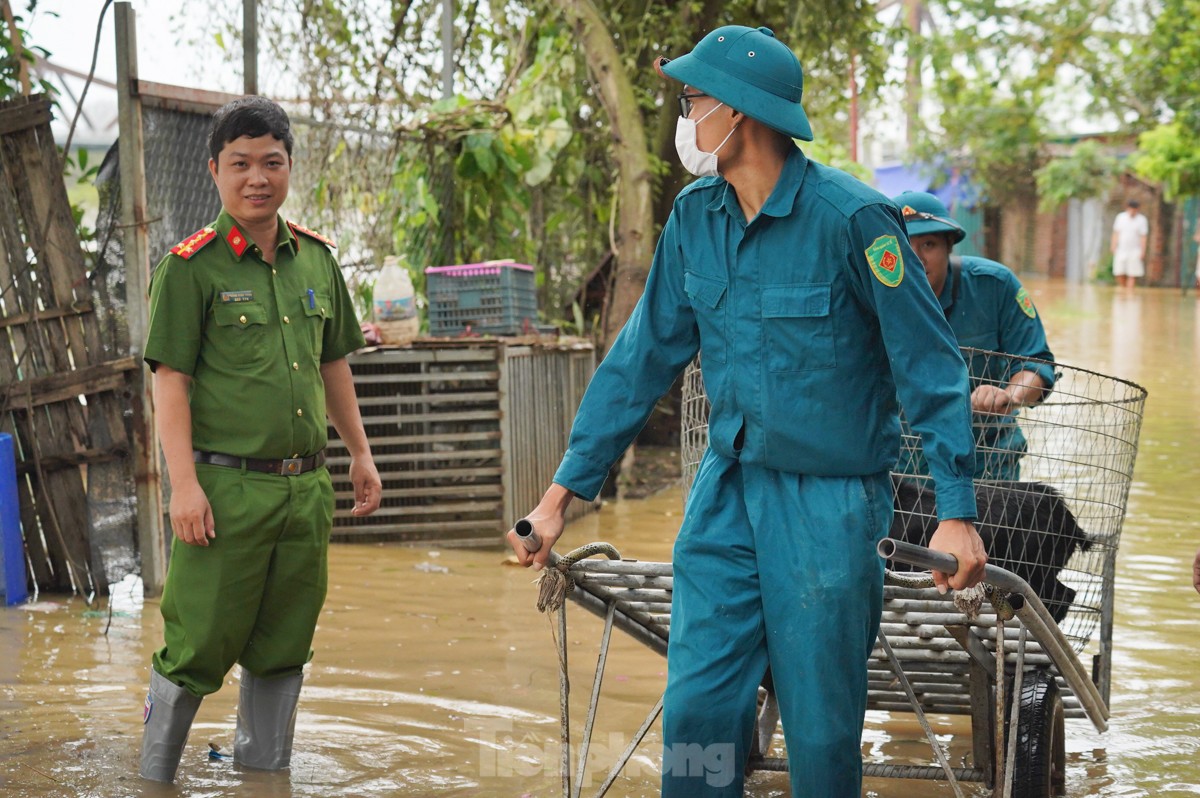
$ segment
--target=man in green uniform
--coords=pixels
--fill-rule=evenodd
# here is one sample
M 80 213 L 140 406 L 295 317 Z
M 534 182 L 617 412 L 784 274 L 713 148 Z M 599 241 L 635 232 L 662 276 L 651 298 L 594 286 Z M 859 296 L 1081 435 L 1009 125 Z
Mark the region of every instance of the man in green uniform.
M 922 262 L 932 288 L 960 346 L 978 350 L 967 359 L 976 432 L 976 479 L 1019 480 L 1019 460 L 1027 449 L 1026 440 L 1015 420 L 1020 409 L 1042 401 L 1056 382 L 1052 365 L 1053 355 L 1048 346 L 1043 324 L 1029 295 L 1016 276 L 1002 264 L 976 256 L 952 257 L 953 246 L 965 239 L 966 231 L 951 217 L 942 202 L 929 192 L 907 192 L 897 195 L 893 201 L 902 211 L 912 248 Z M 897 470 L 903 473 L 928 473 L 920 451 L 903 448 Z M 1007 358 L 986 353 L 1003 353 Z
M 212 118 L 209 167 L 224 208 L 215 222 L 174 247 L 157 267 L 151 282 L 151 318 L 144 358 L 153 370 L 158 428 L 172 488 L 170 518 L 175 538 L 161 605 L 165 645 L 155 653 L 145 710 L 140 773 L 148 779 L 170 783 L 174 778 L 191 723 L 203 696 L 217 691 L 234 662 L 242 665 L 233 761 L 252 768 L 279 769 L 289 766 L 298 695 L 327 583 L 327 552 L 335 496 L 324 463 L 328 416 L 350 453 L 356 515 L 369 515 L 379 506 L 381 486 L 362 424 L 346 355 L 364 344 L 349 295 L 327 238 L 282 220 L 277 213 L 288 193 L 293 141 L 288 118 L 278 105 L 262 97 L 247 97 L 223 106 Z
M 792 139 L 813 139 L 801 102 L 803 77 L 797 58 L 769 29 L 726 26 L 713 30 L 688 54 L 658 68 L 684 84 L 675 143 L 683 166 L 702 177 L 680 192 L 660 237 L 644 294 L 591 381 L 573 425 L 569 446 L 548 491 L 528 517 L 544 542 L 532 557 L 509 531 L 519 561 L 540 569 L 563 531 L 565 510 L 574 494 L 590 499 L 674 379 L 699 351 L 710 406 L 709 445 L 698 470 L 673 553 L 674 578 L 664 717 L 663 789 L 666 798 L 740 797 L 754 722 L 755 692 L 769 663 L 780 704 L 794 797 L 858 798 L 861 788 L 861 735 L 867 696 L 867 663 L 880 622 L 884 568 L 874 546 L 888 531 L 892 510 L 891 468 L 899 445 L 898 395 L 924 439 L 936 480 L 940 524 L 929 545 L 958 557 L 956 575 L 934 573 L 940 587 L 964 588 L 981 580 L 986 557 L 974 526 L 973 455 L 965 368 L 948 325 L 908 244 L 899 212 L 886 198 L 843 173 L 809 160 Z

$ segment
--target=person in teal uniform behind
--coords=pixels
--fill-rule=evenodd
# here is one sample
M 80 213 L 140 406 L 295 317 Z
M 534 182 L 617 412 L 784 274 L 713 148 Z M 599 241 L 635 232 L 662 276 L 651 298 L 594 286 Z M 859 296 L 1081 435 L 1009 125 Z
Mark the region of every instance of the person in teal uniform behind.
M 971 402 L 976 432 L 976 478 L 988 480 L 1019 480 L 1021 459 L 1028 444 L 1016 420 L 1020 409 L 1042 402 L 1053 387 L 1056 377 L 1042 321 L 1027 291 L 1009 268 L 979 256 L 952 256 L 953 246 L 965 239 L 965 229 L 951 217 L 941 200 L 928 192 L 907 192 L 893 199 L 904 217 L 912 248 L 921 260 L 932 288 L 960 346 L 977 350 L 967 360 L 971 383 Z M 909 474 L 929 473 L 919 450 L 903 449 L 897 471 Z M 1002 353 L 1008 357 L 990 356 L 982 352 Z
M 687 55 L 658 65 L 659 72 L 683 83 L 675 142 L 682 164 L 700 178 L 679 193 L 659 239 L 644 294 L 589 384 L 553 483 L 528 517 L 544 544 L 531 556 L 510 530 L 509 539 L 521 563 L 540 569 L 563 531 L 565 509 L 575 494 L 591 501 L 662 395 L 699 351 L 710 404 L 709 446 L 699 467 L 673 553 L 674 579 L 664 716 L 663 795 L 670 797 L 741 796 L 758 688 L 769 663 L 780 702 L 794 796 L 859 797 L 861 786 L 861 737 L 867 694 L 867 660 L 876 641 L 882 603 L 883 564 L 874 547 L 888 530 L 892 511 L 891 469 L 899 446 L 898 395 L 926 442 L 937 484 L 940 523 L 930 546 L 958 557 L 956 575 L 935 574 L 942 589 L 979 582 L 986 557 L 974 527 L 973 454 L 965 368 L 950 329 L 909 246 L 899 213 L 887 198 L 841 172 L 809 160 L 792 139 L 813 139 L 801 102 L 803 75 L 796 56 L 767 29 L 725 25 L 712 31 Z
M 347 355 L 364 344 L 343 277 L 326 238 L 277 215 L 288 192 L 293 141 L 288 118 L 277 104 L 259 96 L 234 101 L 215 112 L 209 138 L 210 169 L 223 205 L 216 222 L 182 241 L 158 264 L 151 281 L 151 315 L 144 357 L 154 372 L 155 414 L 172 489 L 169 512 L 174 539 L 162 600 L 165 645 L 155 653 L 145 708 L 140 774 L 161 783 L 174 780 L 191 724 L 203 697 L 218 690 L 235 662 L 242 666 L 233 759 L 241 766 L 270 770 L 289 767 L 302 674 L 327 588 L 327 552 L 335 498 L 326 465 L 327 415 L 350 453 L 355 515 L 368 515 L 380 505 L 381 485 L 361 421 Z

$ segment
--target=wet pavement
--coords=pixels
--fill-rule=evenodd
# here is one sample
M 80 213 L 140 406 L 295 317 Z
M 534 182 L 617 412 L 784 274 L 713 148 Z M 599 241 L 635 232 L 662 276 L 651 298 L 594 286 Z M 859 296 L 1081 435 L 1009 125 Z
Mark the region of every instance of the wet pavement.
M 175 788 L 143 784 L 136 775 L 142 708 L 151 652 L 160 642 L 161 620 L 154 600 L 141 604 L 127 582 L 115 591 L 110 618 L 107 605 L 91 611 L 80 600 L 43 596 L 37 603 L 0 611 L 0 795 L 22 798 L 69 796 L 559 796 L 558 668 L 549 620 L 535 612 L 532 574 L 507 564 L 501 550 L 443 550 L 382 545 L 338 545 L 331 550 L 330 592 L 316 636 L 315 654 L 302 694 L 292 770 L 281 774 L 243 772 L 206 756 L 208 741 L 231 749 L 237 692 L 236 674 L 201 706 Z M 1052 348 L 1062 362 L 1139 382 L 1151 391 L 1118 563 L 1112 718 L 1109 732 L 1099 734 L 1084 720 L 1067 720 L 1067 793 L 1072 796 L 1200 796 L 1200 598 L 1190 586 L 1190 561 L 1200 543 L 1200 412 L 1200 333 L 1195 296 L 1148 290 L 1126 298 L 1106 288 L 1031 281 L 1028 286 L 1046 322 Z M 590 758 L 598 781 L 662 691 L 666 661 L 619 633 L 615 634 Z M 567 545 L 603 539 L 641 560 L 667 560 L 681 513 L 678 489 L 645 500 L 614 503 L 569 527 Z M 912 715 L 870 714 L 863 751 L 876 761 L 928 763 L 930 752 Z M 572 606 L 568 635 L 576 736 L 582 724 L 599 642 L 600 621 Z M 610 796 L 656 796 L 661 736 L 656 725 Z M 943 783 L 870 780 L 865 794 L 898 798 L 953 795 Z M 934 719 L 956 759 L 970 753 L 965 720 Z M 755 774 L 746 794 L 760 797 L 788 795 L 786 775 Z

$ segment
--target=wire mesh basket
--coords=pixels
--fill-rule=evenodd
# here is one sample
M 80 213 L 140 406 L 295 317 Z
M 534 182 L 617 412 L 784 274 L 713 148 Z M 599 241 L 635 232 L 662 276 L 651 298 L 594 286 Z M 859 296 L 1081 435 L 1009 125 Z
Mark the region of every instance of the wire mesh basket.
M 1003 388 L 1014 373 L 1031 369 L 1057 375 L 1053 390 L 1038 404 L 1011 415 L 973 413 L 977 452 L 976 494 L 978 513 L 977 527 L 988 548 L 990 561 L 1023 577 L 1035 589 L 1078 654 L 1101 626 L 1102 648 L 1111 640 L 1114 567 L 1136 454 L 1146 395 L 1145 389 L 1131 382 L 1073 367 L 968 348 L 961 349 L 972 374 L 990 376 L 972 378 L 972 392 L 987 384 Z M 889 535 L 925 546 L 937 525 L 932 482 L 926 473 L 919 439 L 902 416 L 902 440 L 897 470 L 893 472 L 895 511 Z M 697 358 L 685 373 L 682 400 L 681 457 L 685 497 L 707 446 L 708 403 Z

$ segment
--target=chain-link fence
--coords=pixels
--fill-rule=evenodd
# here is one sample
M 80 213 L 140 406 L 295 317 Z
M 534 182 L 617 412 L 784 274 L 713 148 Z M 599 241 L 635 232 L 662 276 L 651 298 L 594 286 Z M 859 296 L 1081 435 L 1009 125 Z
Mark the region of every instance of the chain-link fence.
M 330 236 L 339 243 L 338 257 L 354 289 L 360 315 L 368 313 L 370 286 L 384 254 L 401 253 L 419 287 L 424 267 L 452 262 L 454 247 L 449 215 L 429 214 L 429 207 L 405 229 L 404 221 L 413 216 L 412 198 L 397 196 L 391 190 L 398 169 L 419 168 L 438 178 L 430 186 L 430 198 L 442 203 L 453 189 L 453 160 L 446 146 L 432 144 L 424 148 L 429 160 L 417 166 L 408 156 L 412 148 L 402 146 L 402 139 L 392 132 L 367 130 L 355 125 L 324 122 L 293 113 L 294 159 L 289 197 L 281 212 L 288 218 Z M 152 267 L 177 243 L 214 220 L 220 211 L 220 200 L 208 170 L 210 113 L 167 108 L 146 104 L 142 112 L 145 168 L 148 250 Z M 124 302 L 124 255 L 120 232 L 120 166 L 115 143 L 96 178 L 101 200 L 97 224 L 97 274 L 105 279 L 116 303 Z

